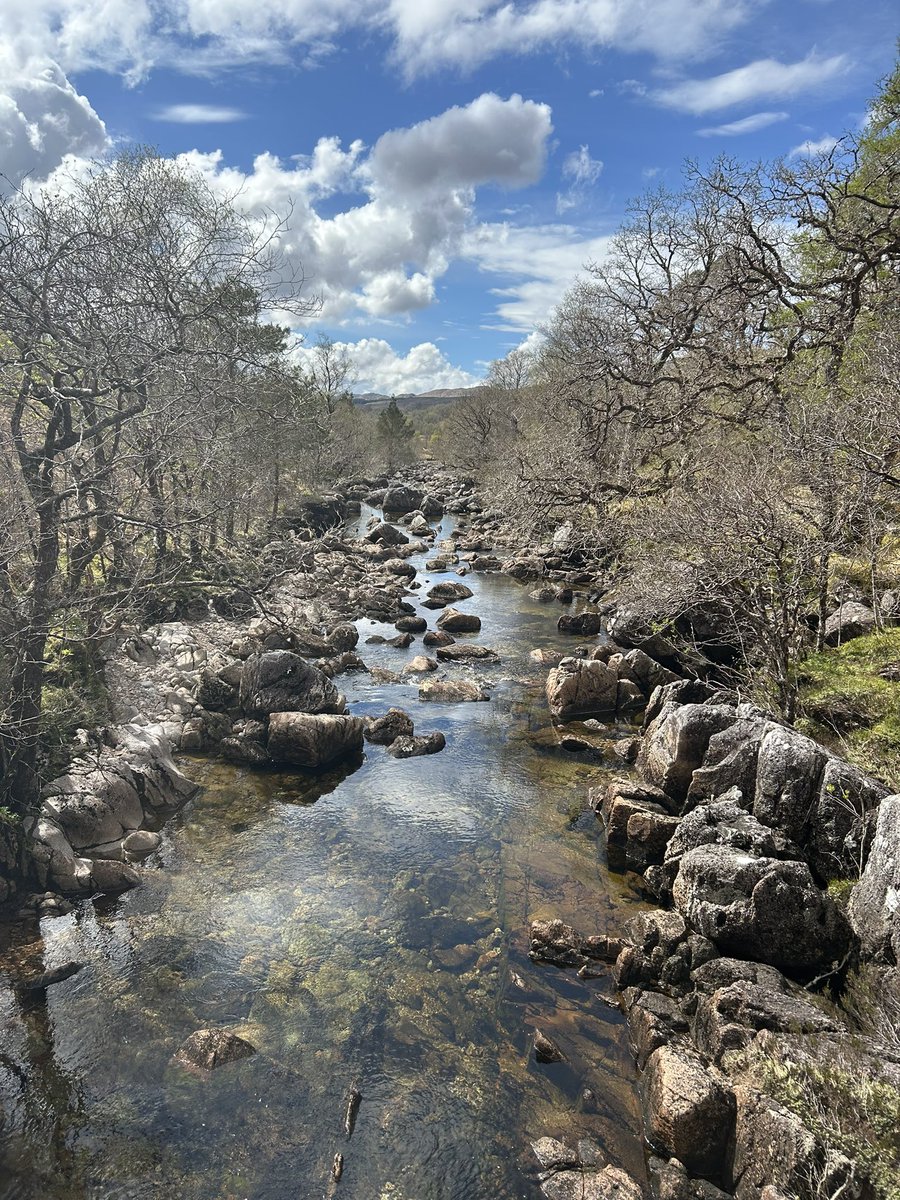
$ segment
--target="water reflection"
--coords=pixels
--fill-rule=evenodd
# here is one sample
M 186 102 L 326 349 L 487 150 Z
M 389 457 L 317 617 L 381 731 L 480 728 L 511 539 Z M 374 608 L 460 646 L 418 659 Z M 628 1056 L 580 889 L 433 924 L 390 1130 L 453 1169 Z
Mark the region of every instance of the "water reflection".
M 417 704 L 417 682 L 379 683 L 364 675 L 346 676 L 345 691 L 357 714 L 406 706 L 422 733 L 441 728 L 449 744 L 440 755 L 400 761 L 368 745 L 363 763 L 319 777 L 251 773 L 220 764 L 188 763 L 205 787 L 198 801 L 169 823 L 142 888 L 115 901 L 81 905 L 70 915 L 18 933 L 0 975 L 3 1200 L 112 1200 L 176 1195 L 185 1200 L 299 1200 L 333 1194 L 360 1200 L 475 1200 L 538 1196 L 526 1140 L 543 1135 L 597 1138 L 612 1161 L 639 1175 L 642 1169 L 631 1062 L 619 1012 L 604 1002 L 609 979 L 585 981 L 527 959 L 529 921 L 557 915 L 588 932 L 619 928 L 638 902 L 603 866 L 595 823 L 578 819 L 586 786 L 604 773 L 596 758 L 568 753 L 542 734 L 548 724 L 531 646 L 572 646 L 555 632 L 556 609 L 529 601 L 526 588 L 504 577 L 468 575 L 475 596 L 463 605 L 483 618 L 477 641 L 499 650 L 502 662 L 488 668 L 447 667 L 447 676 L 473 675 L 491 686 L 491 704 Z M 199 1080 L 171 1063 L 171 1057 L 188 1033 L 221 1025 L 252 1041 L 259 1053 Z M 71 958 L 88 964 L 30 1009 L 14 980 Z M 567 1061 L 547 1066 L 535 1063 L 529 1047 L 536 1024 L 558 1041 Z M 365 661 L 396 673 L 421 646 L 405 651 L 381 645 L 364 647 Z M 350 1088 L 363 1096 L 351 1140 L 342 1127 Z M 414 559 L 424 594 L 432 578 L 422 567 L 431 552 Z M 345 1157 L 340 1183 L 330 1178 L 335 1153 Z M 391 629 L 361 621 L 365 633 Z

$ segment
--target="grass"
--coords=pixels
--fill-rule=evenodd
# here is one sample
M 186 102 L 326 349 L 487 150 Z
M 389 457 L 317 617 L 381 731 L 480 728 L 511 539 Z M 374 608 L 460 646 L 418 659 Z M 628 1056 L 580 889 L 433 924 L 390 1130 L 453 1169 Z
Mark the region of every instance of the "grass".
M 851 640 L 839 648 L 810 656 L 802 664 L 800 674 L 800 706 L 803 717 L 798 724 L 807 733 L 828 745 L 865 771 L 882 779 L 891 787 L 900 789 L 900 627 Z M 887 677 L 892 666 L 897 666 L 897 680 Z

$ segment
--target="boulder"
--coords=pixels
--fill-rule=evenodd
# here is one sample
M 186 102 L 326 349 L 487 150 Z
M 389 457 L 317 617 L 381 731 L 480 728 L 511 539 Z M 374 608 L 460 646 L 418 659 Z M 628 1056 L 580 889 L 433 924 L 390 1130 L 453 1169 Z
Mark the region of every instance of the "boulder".
M 561 633 L 579 636 L 594 636 L 601 631 L 603 624 L 603 616 L 598 612 L 585 611 L 577 614 L 564 614 L 559 617 L 557 627 Z
M 427 622 L 425 618 L 415 615 L 404 615 L 394 622 L 394 626 L 400 633 L 424 633 L 427 629 Z
M 644 779 L 660 788 L 677 801 L 682 802 L 686 800 L 694 771 L 701 766 L 712 736 L 731 726 L 735 719 L 735 711 L 731 706 L 695 703 L 665 704 L 659 714 L 646 729 L 637 761 L 637 769 Z
M 491 648 L 471 643 L 456 643 L 452 645 L 440 647 L 436 651 L 438 660 L 447 662 L 468 661 L 500 662 L 500 656 Z
M 245 663 L 241 679 L 240 696 L 241 707 L 247 716 L 261 720 L 273 713 L 297 712 L 302 713 L 341 713 L 345 706 L 345 701 L 332 681 L 321 672 L 290 651 L 278 650 L 252 655 Z
M 855 601 L 847 601 L 826 619 L 824 635 L 825 644 L 829 646 L 837 646 L 845 642 L 872 632 L 876 625 L 876 617 L 874 611 L 866 605 Z
M 694 1039 L 697 1047 L 714 1061 L 720 1063 L 724 1054 L 744 1049 L 762 1029 L 782 1034 L 803 1035 L 837 1033 L 839 1027 L 816 1005 L 801 995 L 790 994 L 781 987 L 772 989 L 747 980 L 742 980 L 700 997 L 694 1019 Z
M 362 750 L 365 724 L 362 718 L 351 716 L 294 712 L 277 712 L 272 715 L 269 722 L 268 753 L 273 761 L 312 769 L 323 767 Z
M 646 1136 L 650 1145 L 681 1161 L 691 1174 L 716 1176 L 724 1169 L 726 1152 L 735 1124 L 735 1098 L 724 1077 L 713 1068 L 708 1067 L 694 1050 L 684 1045 L 659 1046 L 650 1056 L 641 1084 Z
M 192 1071 L 209 1072 L 222 1066 L 250 1056 L 256 1053 L 255 1047 L 244 1039 L 223 1029 L 203 1029 L 197 1031 L 188 1037 L 174 1056 L 173 1061 Z
M 472 597 L 474 593 L 467 585 L 454 581 L 442 581 L 432 586 L 427 593 L 429 600 L 442 606 L 460 601 Z
M 564 1061 L 565 1055 L 556 1043 L 539 1029 L 535 1028 L 533 1035 L 533 1047 L 536 1060 L 541 1063 L 551 1063 Z
M 737 802 L 733 795 L 698 807 L 684 817 L 666 852 L 666 862 L 673 864 L 673 878 L 677 871 L 677 864 L 685 853 L 704 845 L 720 845 L 763 857 L 790 859 L 802 859 L 800 851 L 779 833 L 761 824 Z
M 882 801 L 878 811 L 873 842 L 861 877 L 851 893 L 849 908 L 849 918 L 866 955 L 890 963 L 900 963 L 900 795 L 892 795 Z
M 643 1200 L 644 1194 L 639 1184 L 618 1167 L 606 1166 L 598 1170 L 586 1169 L 582 1165 L 577 1169 L 552 1170 L 541 1185 L 542 1191 L 547 1200 Z
M 804 841 L 810 816 L 815 809 L 828 752 L 811 739 L 788 727 L 774 725 L 765 734 L 759 747 L 753 803 L 753 815 L 764 824 L 781 830 L 794 842 Z
M 823 878 L 857 878 L 864 866 L 869 816 L 886 798 L 890 789 L 844 760 L 830 756 L 825 762 L 817 800 L 810 819 L 807 840 L 811 863 Z
M 366 540 L 374 544 L 380 544 L 384 546 L 395 546 L 406 545 L 410 540 L 403 531 L 388 523 L 382 522 L 374 527 L 366 536 Z
M 405 485 L 395 485 L 388 488 L 382 499 L 382 507 L 384 511 L 396 514 L 406 514 L 420 509 L 424 499 L 424 492 Z
M 397 738 L 390 744 L 388 751 L 393 757 L 402 759 L 434 754 L 443 750 L 446 745 L 445 735 L 439 731 L 435 731 L 427 735 L 417 736 L 401 736 Z
M 439 629 L 453 634 L 462 633 L 473 633 L 481 630 L 481 620 L 476 614 L 461 612 L 451 607 L 444 610 L 437 622 Z
M 439 630 L 437 631 L 430 631 L 425 634 L 423 638 L 423 644 L 428 647 L 448 646 L 453 644 L 455 640 L 449 632 Z
M 425 655 L 417 655 L 402 668 L 402 674 L 424 674 L 437 670 L 439 665 L 436 659 L 433 659 Z
M 806 979 L 842 959 L 851 945 L 851 930 L 829 895 L 817 889 L 807 864 L 757 856 L 723 846 L 701 846 L 683 854 L 672 890 L 674 903 L 692 928 L 712 941 L 723 953 L 771 964 L 791 975 Z
M 567 720 L 580 716 L 609 715 L 616 711 L 619 691 L 619 681 L 616 673 L 601 661 L 566 658 L 555 668 L 550 671 L 546 683 L 546 694 L 551 714 L 558 719 Z
M 390 708 L 387 713 L 379 717 L 366 719 L 364 734 L 365 739 L 373 744 L 389 745 L 397 738 L 403 736 L 411 736 L 415 730 L 413 720 L 404 710 L 397 708 Z

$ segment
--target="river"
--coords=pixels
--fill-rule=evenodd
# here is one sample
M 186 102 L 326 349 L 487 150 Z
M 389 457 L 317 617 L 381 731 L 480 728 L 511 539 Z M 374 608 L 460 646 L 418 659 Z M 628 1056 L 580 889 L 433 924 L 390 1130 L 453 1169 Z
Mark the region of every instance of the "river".
M 475 596 L 459 605 L 483 619 L 475 640 L 499 651 L 502 662 L 476 671 L 492 685 L 490 703 L 420 704 L 417 680 L 385 684 L 360 673 L 339 678 L 353 713 L 375 715 L 396 704 L 412 713 L 418 734 L 442 729 L 448 744 L 441 754 L 399 761 L 369 744 L 363 761 L 322 778 L 262 773 L 186 758 L 182 768 L 204 785 L 197 799 L 165 825 L 162 849 L 146 863 L 144 886 L 119 898 L 80 902 L 70 915 L 3 930 L 5 962 L 85 963 L 80 973 L 49 988 L 45 1000 L 23 1000 L 0 956 L 0 1197 L 4 1200 L 317 1200 L 328 1194 L 359 1200 L 532 1200 L 541 1195 L 529 1141 L 543 1135 L 592 1140 L 608 1160 L 644 1178 L 635 1072 L 609 976 L 588 980 L 528 959 L 529 922 L 557 915 L 585 933 L 616 932 L 643 905 L 624 879 L 606 870 L 600 825 L 585 804 L 587 786 L 603 781 L 607 768 L 595 755 L 562 751 L 552 732 L 542 692 L 544 670 L 528 659 L 531 648 L 572 648 L 555 627 L 561 606 L 530 601 L 528 588 L 500 574 L 466 574 Z M 251 1041 L 258 1054 L 197 1079 L 170 1061 L 186 1035 L 208 1026 L 224 1026 Z M 397 631 L 363 620 L 359 651 L 369 665 L 396 671 L 422 648 L 419 638 L 408 651 L 364 642 Z M 539 1065 L 530 1046 L 535 1025 L 557 1041 L 566 1061 Z M 423 587 L 458 575 L 425 570 L 433 549 L 412 559 Z M 351 1138 L 343 1128 L 348 1089 L 362 1096 Z M 339 1184 L 329 1182 L 337 1153 L 345 1160 Z M 466 666 L 448 665 L 448 676 L 469 676 Z M 438 528 L 439 539 L 453 528 L 448 517 Z

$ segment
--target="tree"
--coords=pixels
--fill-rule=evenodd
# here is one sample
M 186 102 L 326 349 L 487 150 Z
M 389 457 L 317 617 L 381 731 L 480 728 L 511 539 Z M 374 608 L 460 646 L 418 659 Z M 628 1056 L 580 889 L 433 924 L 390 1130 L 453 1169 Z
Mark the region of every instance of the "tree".
M 415 428 L 412 422 L 399 408 L 396 398 L 392 396 L 387 407 L 379 413 L 376 428 L 376 436 L 379 448 L 385 459 L 386 468 L 390 474 L 401 464 L 409 461 L 413 458 L 412 444 Z
M 172 583 L 167 570 L 173 527 L 196 530 L 203 519 L 178 483 L 197 469 L 208 480 L 215 445 L 194 434 L 217 432 L 224 409 L 233 408 L 240 377 L 266 378 L 272 371 L 281 333 L 262 331 L 261 316 L 271 307 L 302 309 L 274 251 L 277 223 L 254 224 L 185 167 L 138 150 L 67 181 L 63 189 L 18 190 L 0 199 L 0 410 L 7 492 L 0 539 L 0 621 L 3 627 L 0 802 L 20 814 L 36 804 L 40 788 L 39 749 L 48 644 L 68 637 L 76 624 L 81 640 L 109 630 L 145 586 Z

